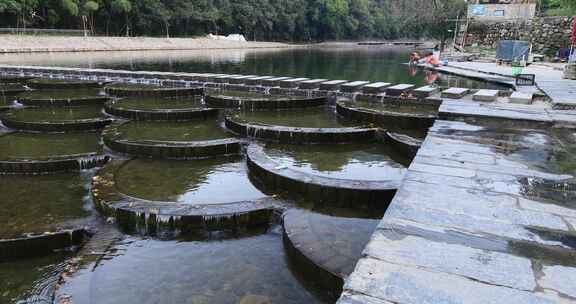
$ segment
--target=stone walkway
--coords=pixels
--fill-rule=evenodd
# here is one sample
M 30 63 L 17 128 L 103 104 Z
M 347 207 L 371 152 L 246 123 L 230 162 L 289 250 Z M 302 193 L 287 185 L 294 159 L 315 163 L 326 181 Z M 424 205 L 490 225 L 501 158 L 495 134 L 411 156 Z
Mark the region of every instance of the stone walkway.
M 537 86 L 552 99 L 555 108 L 576 108 L 576 80 L 562 79 L 563 71 L 545 65 L 537 64 L 533 64 L 523 69 L 523 74 L 535 74 Z M 451 62 L 449 66 L 436 68 L 439 71 L 462 76 L 476 78 L 481 78 L 492 81 L 501 82 L 514 82 L 512 79 L 512 70 L 510 66 L 502 65 L 498 65 L 494 63 L 476 62 Z M 534 92 L 534 87 L 516 87 L 520 92 Z
M 353 273 L 346 282 L 340 304 L 373 303 L 576 303 L 576 186 L 572 167 L 576 160 L 576 131 L 565 129 L 538 129 L 533 126 L 558 124 L 553 119 L 555 112 L 527 110 L 515 105 L 506 106 L 498 105 L 484 106 L 478 103 L 460 104 L 456 101 L 444 101 L 440 116 L 449 114 L 461 120 L 463 115 L 471 117 L 468 122 L 440 120 L 436 121 L 410 168 L 403 184 L 365 250 Z M 483 123 L 477 121 L 477 116 L 484 116 Z M 573 119 L 564 123 L 574 127 Z M 486 119 L 490 115 L 497 119 Z

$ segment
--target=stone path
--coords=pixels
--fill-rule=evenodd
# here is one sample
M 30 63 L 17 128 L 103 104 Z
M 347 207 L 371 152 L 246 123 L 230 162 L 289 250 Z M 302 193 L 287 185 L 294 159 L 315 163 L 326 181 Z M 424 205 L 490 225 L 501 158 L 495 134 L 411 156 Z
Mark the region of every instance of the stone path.
M 503 120 L 482 123 L 440 120 L 435 123 L 409 170 L 403 184 L 365 250 L 353 273 L 346 282 L 340 304 L 365 303 L 576 303 L 576 186 L 572 167 L 576 160 L 576 131 L 564 129 L 537 129 L 530 126 L 542 121 L 548 123 L 555 112 L 524 111 L 520 106 L 483 106 L 478 103 L 464 106 L 454 102 L 444 101 L 441 111 L 454 113 L 463 112 L 473 117 L 493 114 Z M 503 124 L 507 119 L 517 117 L 526 120 L 527 124 Z
M 563 71 L 545 65 L 533 64 L 523 69 L 523 74 L 535 74 L 537 86 L 551 98 L 555 108 L 576 108 L 576 80 L 563 79 Z M 478 78 L 498 82 L 513 83 L 512 77 L 512 70 L 510 66 L 498 65 L 494 63 L 474 62 L 451 62 L 449 66 L 436 68 L 440 71 L 467 77 Z M 521 86 L 516 88 L 521 92 L 530 93 L 534 93 L 534 87 L 525 87 Z

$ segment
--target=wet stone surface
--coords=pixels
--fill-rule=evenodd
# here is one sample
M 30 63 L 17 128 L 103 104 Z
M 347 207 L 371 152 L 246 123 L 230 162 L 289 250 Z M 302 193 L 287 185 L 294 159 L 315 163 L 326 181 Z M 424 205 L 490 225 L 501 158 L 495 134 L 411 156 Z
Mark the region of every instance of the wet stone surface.
M 37 90 L 24 93 L 18 95 L 17 98 L 20 99 L 46 100 L 48 104 L 50 100 L 61 99 L 78 99 L 94 97 L 103 97 L 103 90 L 96 88 L 92 89 L 85 89 L 63 90 Z
M 397 302 L 416 301 L 483 303 L 506 301 L 528 303 L 551 303 L 576 301 L 576 295 L 571 285 L 564 283 L 576 278 L 574 227 L 576 207 L 574 203 L 574 131 L 564 129 L 540 129 L 536 123 L 529 127 L 525 125 L 471 120 L 459 122 L 437 121 L 417 155 L 401 187 L 365 251 L 366 257 L 362 259 L 345 286 L 348 293 L 362 293 L 383 301 Z M 348 303 L 344 296 L 340 303 Z M 454 284 L 463 287 L 455 289 Z
M 318 267 L 329 276 L 333 276 L 342 279 L 348 276 L 353 270 L 372 234 L 378 224 L 378 220 L 336 217 L 319 214 L 304 210 L 293 209 L 284 214 L 283 220 L 286 236 L 294 248 L 310 262 Z
M 190 161 L 133 160 L 126 163 L 117 171 L 115 176 L 117 188 L 121 193 L 141 199 L 156 201 L 174 202 L 194 205 L 228 203 L 250 200 L 255 200 L 266 196 L 254 187 L 249 180 L 246 171 L 242 158 L 230 157 L 226 158 L 202 159 Z

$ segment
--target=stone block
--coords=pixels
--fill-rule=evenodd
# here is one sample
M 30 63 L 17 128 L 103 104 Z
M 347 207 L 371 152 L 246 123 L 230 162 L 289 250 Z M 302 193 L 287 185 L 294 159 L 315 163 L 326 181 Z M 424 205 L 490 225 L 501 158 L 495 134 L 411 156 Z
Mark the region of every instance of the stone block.
M 533 94 L 528 93 L 514 92 L 509 98 L 510 103 L 521 104 L 532 104 Z
M 499 90 L 491 90 L 484 89 L 480 90 L 474 94 L 473 93 L 472 99 L 476 101 L 487 102 L 493 102 L 497 100 L 499 94 Z
M 470 91 L 469 89 L 465 88 L 455 88 L 453 87 L 442 91 L 441 97 L 443 98 L 456 99 L 460 99 L 467 95 Z
M 347 80 L 331 80 L 333 81 L 324 82 L 320 84 L 320 88 L 321 90 L 330 91 L 335 91 L 340 89 L 341 85 L 348 82 Z
M 433 86 L 428 85 L 430 86 L 425 86 L 418 88 L 413 91 L 412 92 L 413 95 L 419 98 L 425 98 L 429 97 L 434 94 L 435 94 L 441 90 L 437 87 Z
M 294 88 L 298 87 L 300 83 L 304 81 L 309 80 L 309 78 L 293 78 L 285 80 L 279 82 L 281 88 Z
M 343 92 L 352 93 L 360 91 L 361 88 L 367 84 L 371 83 L 367 81 L 355 81 L 353 82 L 346 83 L 341 85 L 341 91 Z
M 299 87 L 302 89 L 317 89 L 320 87 L 321 83 L 328 81 L 328 79 L 314 79 L 310 80 L 307 80 L 300 83 Z
M 377 82 L 375 83 L 369 84 L 363 87 L 363 93 L 368 94 L 379 94 L 385 91 L 385 89 L 391 85 L 390 83 L 382 82 Z
M 410 84 L 399 84 L 394 86 L 386 88 L 386 95 L 391 96 L 399 96 L 405 93 L 409 93 L 415 86 Z

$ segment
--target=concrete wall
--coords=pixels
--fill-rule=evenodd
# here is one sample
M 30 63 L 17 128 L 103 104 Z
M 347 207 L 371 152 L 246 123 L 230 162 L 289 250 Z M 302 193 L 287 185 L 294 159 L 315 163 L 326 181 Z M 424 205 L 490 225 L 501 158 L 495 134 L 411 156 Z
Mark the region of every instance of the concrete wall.
M 553 56 L 560 48 L 570 47 L 570 37 L 572 21 L 572 17 L 536 17 L 529 21 L 522 21 L 518 20 L 514 21 L 492 22 L 488 23 L 475 21 L 471 23 L 469 29 L 469 35 L 467 41 L 468 45 L 475 43 L 487 47 L 496 47 L 499 40 L 530 40 L 533 44 L 533 53 Z
M 479 21 L 487 21 L 487 22 L 508 20 L 533 18 L 536 13 L 536 3 L 531 4 L 470 4 L 468 7 L 468 15 Z

